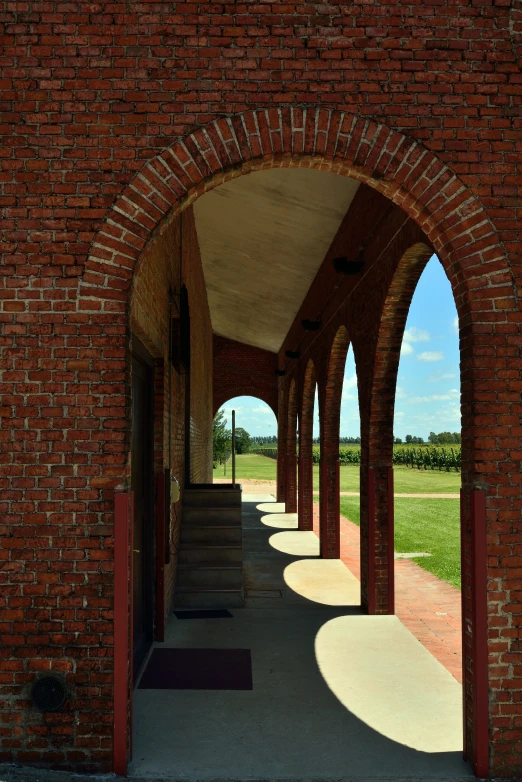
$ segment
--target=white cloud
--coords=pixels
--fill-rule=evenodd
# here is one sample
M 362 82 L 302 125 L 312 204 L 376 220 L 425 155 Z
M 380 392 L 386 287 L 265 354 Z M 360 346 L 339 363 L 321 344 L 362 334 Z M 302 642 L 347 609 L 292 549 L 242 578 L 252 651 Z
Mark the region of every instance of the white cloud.
M 407 342 L 403 341 L 401 348 L 401 356 L 409 355 L 413 353 L 415 353 L 414 352 L 413 348 L 409 342 Z
M 443 380 L 450 379 L 454 379 L 458 376 L 457 375 L 456 373 L 446 373 L 442 374 L 439 374 L 430 376 L 428 379 L 431 382 L 437 382 Z
M 452 329 L 454 333 L 458 335 L 459 333 L 459 323 L 458 316 L 455 316 L 455 317 L 452 322 Z
M 354 374 L 350 377 L 345 377 L 343 383 L 343 390 L 347 390 L 358 387 L 357 386 L 357 376 L 358 375 Z
M 414 327 L 410 327 L 405 330 L 403 338 L 404 341 L 409 343 L 412 342 L 425 342 L 430 341 L 431 337 L 428 331 Z
M 435 362 L 440 361 L 444 359 L 444 354 L 439 351 L 425 351 L 418 355 L 418 359 L 425 362 Z
M 408 403 L 412 404 L 416 404 L 429 403 L 439 401 L 452 401 L 461 395 L 457 389 L 452 389 L 444 394 L 436 394 L 425 396 L 412 397 L 408 398 Z
M 252 408 L 251 412 L 254 413 L 268 416 L 272 416 L 273 414 L 272 410 L 267 406 L 257 406 L 259 407 Z

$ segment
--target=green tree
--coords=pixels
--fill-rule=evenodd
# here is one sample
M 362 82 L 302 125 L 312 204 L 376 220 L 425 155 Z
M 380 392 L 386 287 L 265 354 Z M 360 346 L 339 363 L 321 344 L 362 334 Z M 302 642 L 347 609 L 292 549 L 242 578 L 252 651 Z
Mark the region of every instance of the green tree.
M 251 439 L 249 434 L 244 428 L 238 427 L 235 431 L 235 446 L 237 454 L 244 454 L 248 452 L 250 448 L 251 443 Z
M 222 464 L 226 459 L 227 455 L 230 451 L 231 445 L 231 431 L 227 427 L 227 422 L 223 411 L 219 411 L 216 415 L 213 422 L 213 460 Z

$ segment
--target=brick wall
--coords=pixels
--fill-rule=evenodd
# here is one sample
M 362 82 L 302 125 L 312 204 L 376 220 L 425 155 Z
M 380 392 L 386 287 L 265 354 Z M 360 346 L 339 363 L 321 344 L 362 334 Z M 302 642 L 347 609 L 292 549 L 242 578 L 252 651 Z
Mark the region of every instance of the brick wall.
M 212 330 L 194 219 L 193 210 L 189 208 L 169 223 L 168 228 L 152 240 L 142 254 L 133 282 L 130 310 L 130 326 L 156 359 L 155 373 L 157 378 L 155 396 L 156 420 L 155 471 L 160 472 L 168 466 L 183 488 L 185 472 L 185 376 L 176 369 L 170 369 L 169 352 L 169 336 L 170 312 L 174 318 L 180 315 L 179 293 L 181 285 L 185 285 L 188 291 L 190 311 L 191 364 L 190 369 L 190 478 L 193 483 L 212 482 Z M 177 547 L 181 517 L 181 502 L 171 508 L 172 538 L 170 563 L 165 570 L 165 605 L 167 614 L 171 611 L 174 592 Z
M 490 717 L 492 769 L 500 776 L 522 773 L 518 728 L 522 713 L 518 692 L 518 546 L 520 462 L 519 393 L 520 314 L 516 286 L 520 270 L 520 195 L 516 169 L 520 130 L 519 3 L 502 0 L 467 2 L 308 5 L 123 4 L 4 3 L 0 16 L 3 27 L 0 195 L 2 207 L 0 438 L 1 584 L 2 690 L 5 718 L 0 759 L 99 770 L 110 768 L 112 673 L 111 648 L 113 491 L 127 476 L 126 406 L 128 402 L 129 307 L 134 269 L 152 234 L 171 230 L 167 221 L 206 189 L 233 175 L 270 165 L 314 165 L 360 179 L 405 210 L 438 253 L 452 284 L 460 320 L 464 418 L 466 422 L 464 482 L 487 489 L 490 634 Z M 28 711 L 27 690 L 38 670 L 62 671 L 79 694 L 78 707 L 45 726 Z M 366 337 L 355 338 L 355 318 L 374 302 L 375 319 L 391 277 L 391 265 L 344 321 L 365 383 Z M 336 333 L 328 333 L 314 360 L 322 395 L 326 346 Z M 196 415 L 193 437 L 203 439 L 209 411 Z M 208 459 L 204 447 L 201 465 L 193 454 L 193 469 L 202 476 Z M 200 363 L 195 375 L 209 389 Z
M 268 351 L 214 334 L 213 349 L 214 407 L 214 415 L 228 401 L 237 396 L 255 396 L 270 406 L 277 418 L 277 379 L 275 372 L 277 365 L 277 359 L 275 354 Z

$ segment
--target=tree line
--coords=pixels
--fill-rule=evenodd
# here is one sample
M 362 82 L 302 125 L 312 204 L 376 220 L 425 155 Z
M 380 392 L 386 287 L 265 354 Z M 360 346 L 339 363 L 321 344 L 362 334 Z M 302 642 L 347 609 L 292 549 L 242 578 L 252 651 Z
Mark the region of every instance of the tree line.
M 232 446 L 232 432 L 228 427 L 224 412 L 220 410 L 213 421 L 213 454 L 214 462 L 221 464 L 230 457 Z M 236 453 L 240 455 L 247 453 L 253 448 L 257 450 L 261 447 L 277 447 L 277 436 L 251 436 L 243 427 L 237 427 L 235 437 Z M 461 432 L 442 432 L 438 433 L 430 432 L 428 443 L 432 445 L 461 445 Z M 407 434 L 403 442 L 402 438 L 394 437 L 394 444 L 421 445 L 426 444 L 423 437 Z M 345 437 L 339 437 L 339 445 L 361 445 L 361 437 Z M 320 438 L 313 438 L 313 444 L 320 444 Z

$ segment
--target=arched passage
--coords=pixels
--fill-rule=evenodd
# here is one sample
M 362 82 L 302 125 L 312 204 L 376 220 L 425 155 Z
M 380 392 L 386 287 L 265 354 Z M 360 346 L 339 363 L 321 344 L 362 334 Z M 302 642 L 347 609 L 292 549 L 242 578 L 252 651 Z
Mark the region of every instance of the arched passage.
M 216 414 L 224 425 L 227 438 L 226 446 L 227 460 L 231 455 L 231 441 L 232 411 L 235 411 L 236 441 L 236 476 L 238 481 L 244 484 L 244 491 L 248 492 L 249 488 L 256 480 L 256 470 L 260 471 L 260 480 L 265 482 L 267 486 L 275 483 L 276 475 L 277 421 L 273 409 L 258 396 L 252 395 L 242 395 L 233 397 L 220 407 Z M 214 482 L 223 482 L 226 476 L 231 479 L 231 463 L 224 464 L 221 448 L 221 458 L 217 459 L 214 451 Z
M 432 252 L 426 245 L 418 244 L 409 249 L 400 260 L 395 271 L 385 302 L 381 317 L 375 353 L 369 411 L 369 416 L 361 420 L 362 446 L 361 485 L 364 489 L 365 501 L 360 523 L 366 527 L 361 538 L 361 564 L 362 582 L 367 589 L 363 591 L 362 600 L 371 613 L 394 613 L 393 538 L 393 486 L 392 475 L 394 410 L 397 374 L 403 336 L 410 304 L 419 279 Z M 368 503 L 375 512 L 368 513 Z
M 342 390 L 346 357 L 349 345 L 348 331 L 342 325 L 336 333 L 330 351 L 326 384 L 321 420 L 320 489 L 320 521 L 321 555 L 326 558 L 338 558 L 340 553 L 339 502 L 340 498 L 339 451 L 339 436 Z
M 316 390 L 316 374 L 313 361 L 309 360 L 305 371 L 302 388 L 299 423 L 298 500 L 298 529 L 303 530 L 313 530 L 313 459 L 312 455 L 313 443 L 313 426 L 314 406 Z
M 145 164 L 113 206 L 95 237 L 79 286 L 78 309 L 84 322 L 100 333 L 116 318 L 127 315 L 132 278 L 142 251 L 153 235 L 167 228 L 170 220 L 201 194 L 228 179 L 267 166 L 298 165 L 314 167 L 358 179 L 375 188 L 404 209 L 423 230 L 439 256 L 452 285 L 460 320 L 464 433 L 462 476 L 467 499 L 463 504 L 463 522 L 467 530 L 476 529 L 478 516 L 474 490 L 488 489 L 483 511 L 488 513 L 488 523 L 495 523 L 500 513 L 496 497 L 499 479 L 495 461 L 484 462 L 481 451 L 491 439 L 505 436 L 498 420 L 485 422 L 480 416 L 485 410 L 475 390 L 484 372 L 483 347 L 506 338 L 496 331 L 498 325 L 509 328 L 509 318 L 517 312 L 512 275 L 498 237 L 478 199 L 440 158 L 413 140 L 376 122 L 338 111 L 285 107 L 249 112 L 230 118 L 221 118 L 185 137 Z M 128 389 L 122 368 L 121 387 L 114 392 L 110 414 L 102 420 L 93 401 L 91 412 L 92 420 L 99 422 L 99 493 L 126 485 L 128 448 L 123 444 L 115 465 L 114 429 L 121 427 L 121 411 L 128 403 Z M 113 375 L 115 355 L 124 363 L 128 347 L 126 329 L 91 351 L 89 383 L 98 384 Z M 468 618 L 470 637 L 469 668 L 473 667 L 472 652 L 479 630 L 476 615 Z M 505 415 L 512 412 L 508 377 L 497 380 L 496 394 L 506 391 Z M 505 459 L 505 474 L 518 472 L 518 462 Z M 480 581 L 485 586 L 486 576 L 484 552 Z M 482 590 L 477 602 L 485 609 L 487 596 Z M 476 687 L 470 689 L 470 709 L 476 696 Z M 505 368 L 518 371 L 509 356 Z M 489 706 L 474 703 L 479 712 Z M 483 631 L 479 647 L 485 649 Z

